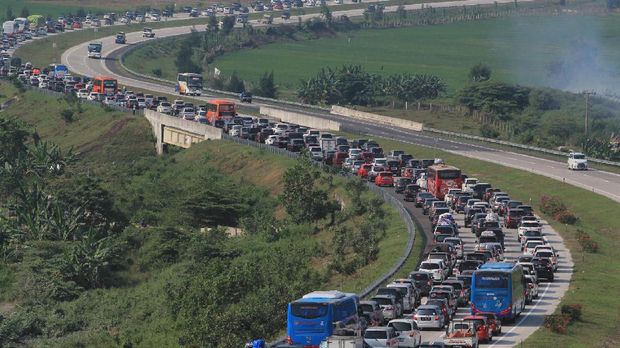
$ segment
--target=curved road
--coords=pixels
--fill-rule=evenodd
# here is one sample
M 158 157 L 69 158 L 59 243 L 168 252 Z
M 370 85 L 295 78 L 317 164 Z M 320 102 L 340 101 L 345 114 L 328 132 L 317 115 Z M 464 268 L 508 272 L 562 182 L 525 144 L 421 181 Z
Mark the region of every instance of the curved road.
M 342 123 L 344 129 L 440 149 L 457 154 L 480 159 L 540 174 L 600 193 L 620 203 L 620 175 L 602 171 L 574 172 L 568 171 L 563 163 L 485 147 L 440 139 L 402 129 L 373 124 L 316 111 L 294 110 L 315 116 L 337 120 Z M 541 326 L 544 316 L 553 312 L 569 285 L 573 265 L 570 253 L 564 245 L 560 236 L 545 223 L 545 233 L 550 241 L 560 253 L 560 266 L 554 283 L 541 283 L 540 298 L 526 309 L 523 316 L 513 325 L 506 327 L 502 335 L 496 338 L 491 346 L 506 347 L 518 344 Z M 115 45 L 112 37 L 107 37 L 101 40 L 104 44 L 103 56 L 107 59 L 93 60 L 86 58 L 86 43 L 70 48 L 62 56 L 62 61 L 74 72 L 85 76 L 106 75 L 116 76 L 120 84 L 133 88 L 162 93 L 174 94 L 174 89 L 170 85 L 152 81 L 145 81 L 119 70 L 115 60 L 131 45 Z M 515 259 L 520 253 L 515 230 L 509 230 L 507 234 L 507 246 L 506 257 Z M 191 26 L 155 30 L 158 38 L 189 33 Z M 472 1 L 433 3 L 432 7 L 458 6 L 494 2 L 487 0 Z M 412 204 L 407 202 L 406 206 L 423 226 L 427 235 L 429 231 L 426 220 Z M 466 250 L 473 250 L 474 238 L 468 229 L 461 229 L 461 235 L 466 243 Z M 140 33 L 129 33 L 127 37 L 129 44 L 135 44 L 148 39 L 143 39 Z M 361 15 L 362 9 L 361 10 L 335 11 L 334 15 L 346 14 L 350 16 Z M 430 340 L 441 336 L 443 332 L 424 332 L 424 338 Z M 420 8 L 420 5 L 407 5 L 408 9 Z M 205 100 L 211 96 L 203 96 L 196 99 Z M 465 315 L 465 309 L 460 309 L 459 315 Z M 296 109 L 289 106 L 275 105 L 289 109 Z M 512 0 L 503 0 L 500 2 L 512 2 Z
M 378 125 L 317 111 L 299 110 L 286 105 L 274 105 L 279 107 L 339 121 L 346 129 L 354 131 L 362 131 L 371 135 L 380 136 L 401 141 L 440 149 L 456 154 L 500 164 L 506 166 L 528 171 L 568 183 L 608 197 L 620 203 L 620 175 L 606 171 L 594 170 L 579 172 L 567 170 L 565 163 L 483 146 L 442 139 L 393 127 Z M 116 63 L 116 59 L 132 45 L 148 40 L 142 37 L 140 32 L 127 33 L 128 45 L 116 45 L 112 36 L 101 39 L 103 43 L 103 52 L 104 59 L 94 60 L 86 58 L 86 49 L 88 42 L 72 47 L 63 53 L 61 60 L 74 72 L 85 76 L 108 75 L 116 76 L 120 84 L 135 88 L 148 90 L 153 92 L 174 94 L 174 87 L 153 80 L 147 81 L 136 77 L 119 68 Z M 194 26 L 155 29 L 158 38 L 180 35 L 189 33 Z M 475 3 L 475 1 L 433 3 L 433 7 L 452 6 L 456 3 Z M 338 15 L 343 14 L 354 15 L 361 10 L 333 12 Z M 203 101 L 213 96 L 205 95 L 199 99 Z M 421 5 L 407 5 L 412 8 L 419 8 Z M 255 107 L 262 105 L 258 102 Z

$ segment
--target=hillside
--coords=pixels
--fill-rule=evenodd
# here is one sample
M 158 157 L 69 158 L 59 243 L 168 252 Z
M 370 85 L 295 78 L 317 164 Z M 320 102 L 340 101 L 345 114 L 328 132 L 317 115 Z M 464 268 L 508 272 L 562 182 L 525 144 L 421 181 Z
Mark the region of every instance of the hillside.
M 347 273 L 340 268 L 331 242 L 336 231 L 355 237 L 360 226 L 369 220 L 348 208 L 307 221 L 292 221 L 277 197 L 287 184 L 282 175 L 292 168 L 306 171 L 301 163 L 225 141 L 207 141 L 184 151 L 175 150 L 163 157 L 155 156 L 150 127 L 143 118 L 30 92 L 17 93 L 18 101 L 0 114 L 4 127 L 0 136 L 19 146 L 2 148 L 2 160 L 11 162 L 19 172 L 1 172 L 2 200 L 10 203 L 0 210 L 7 236 L 0 245 L 4 256 L 0 266 L 1 302 L 0 339 L 1 343 L 67 347 L 156 346 L 200 345 L 237 347 L 250 337 L 274 337 L 284 326 L 286 303 L 304 292 L 327 286 L 357 292 L 389 268 L 400 255 L 408 237 L 399 215 L 367 192 L 356 198 L 345 193 L 345 180 L 322 175 L 313 192 L 335 198 L 350 206 L 352 198 L 364 205 L 373 204 L 371 234 L 376 234 L 378 253 L 364 262 L 349 250 L 343 255 Z M 60 171 L 41 171 L 41 161 L 62 163 Z M 220 323 L 237 322 L 237 330 L 232 334 Z M 0 94 L 10 95 L 13 87 L 2 81 Z M 230 238 L 225 227 L 237 228 L 243 234 Z M 6 215 L 7 206 L 19 213 L 14 218 Z M 14 161 L 13 151 L 19 152 L 19 162 Z M 334 229 L 331 219 L 341 228 Z

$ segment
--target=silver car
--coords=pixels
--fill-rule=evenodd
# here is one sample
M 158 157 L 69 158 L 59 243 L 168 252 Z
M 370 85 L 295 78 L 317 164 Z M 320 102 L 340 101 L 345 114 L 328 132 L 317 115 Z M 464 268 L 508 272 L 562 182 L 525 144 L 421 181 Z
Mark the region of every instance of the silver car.
M 444 320 L 444 316 L 438 306 L 422 305 L 416 309 L 413 318 L 419 329 L 432 328 L 437 329 L 442 329 L 445 325 Z
M 398 341 L 396 333 L 392 327 L 369 327 L 364 333 L 364 344 L 370 347 L 375 348 L 398 347 Z

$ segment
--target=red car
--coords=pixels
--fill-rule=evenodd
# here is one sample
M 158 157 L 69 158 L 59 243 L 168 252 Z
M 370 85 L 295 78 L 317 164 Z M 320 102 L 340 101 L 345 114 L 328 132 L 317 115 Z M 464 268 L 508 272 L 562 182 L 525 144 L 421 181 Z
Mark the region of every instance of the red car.
M 481 312 L 476 314 L 479 316 L 483 316 L 487 318 L 487 322 L 489 326 L 490 326 L 492 330 L 492 334 L 495 335 L 501 334 L 502 330 L 501 321 L 500 319 L 499 321 L 494 313 L 485 312 Z
M 370 164 L 363 164 L 358 171 L 357 174 L 359 176 L 362 178 L 366 178 L 368 177 L 368 173 L 372 167 L 372 165 Z
M 80 29 L 82 28 L 82 24 L 81 23 L 76 21 L 77 22 L 73 22 L 72 27 L 74 29 Z
M 471 315 L 462 319 L 465 320 L 473 320 L 478 337 L 479 341 L 487 343 L 491 342 L 493 334 L 492 328 L 487 322 L 487 317 L 480 315 Z
M 389 171 L 383 171 L 379 173 L 378 174 L 375 179 L 375 184 L 378 186 L 393 186 L 394 184 L 394 180 L 393 173 Z

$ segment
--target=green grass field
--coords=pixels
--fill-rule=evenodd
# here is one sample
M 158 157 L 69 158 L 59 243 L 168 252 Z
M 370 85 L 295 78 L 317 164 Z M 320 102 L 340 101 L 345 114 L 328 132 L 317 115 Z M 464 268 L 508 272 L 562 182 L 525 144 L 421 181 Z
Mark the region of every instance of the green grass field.
M 555 334 L 544 328 L 539 329 L 530 338 L 523 342 L 523 347 L 547 347 L 551 345 L 559 347 L 577 347 L 594 346 L 609 347 L 617 347 L 620 343 L 620 307 L 615 290 L 620 286 L 620 275 L 616 270 L 620 263 L 617 257 L 617 253 L 620 243 L 617 237 L 620 232 L 617 218 L 620 214 L 620 204 L 602 196 L 590 192 L 546 177 L 486 162 L 463 157 L 441 151 L 380 138 L 375 138 L 386 149 L 402 149 L 418 158 L 428 158 L 439 157 L 460 168 L 469 175 L 491 183 L 509 193 L 513 198 L 528 202 L 530 198 L 536 211 L 540 213 L 539 204 L 541 195 L 551 195 L 559 197 L 580 218 L 577 226 L 566 226 L 543 215 L 556 230 L 561 234 L 570 250 L 575 264 L 575 268 L 570 287 L 561 304 L 581 303 L 584 307 L 583 319 L 571 325 L 567 334 Z M 576 228 L 587 231 L 599 245 L 600 249 L 596 254 L 583 253 L 576 239 Z
M 370 71 L 378 73 L 429 73 L 438 75 L 447 83 L 449 91 L 453 92 L 465 84 L 470 67 L 480 62 L 490 66 L 496 79 L 530 85 L 546 85 L 550 83 L 547 77 L 547 66 L 559 57 L 577 52 L 570 50 L 573 44 L 582 40 L 593 45 L 598 51 L 598 60 L 614 76 L 620 73 L 620 47 L 618 43 L 620 32 L 618 17 L 613 15 L 605 17 L 589 16 L 565 16 L 551 17 L 519 17 L 473 22 L 466 22 L 436 26 L 375 30 L 366 30 L 310 41 L 277 43 L 258 48 L 238 51 L 217 58 L 211 67 L 218 67 L 225 75 L 236 71 L 244 79 L 256 81 L 263 72 L 273 70 L 280 89 L 296 89 L 300 80 L 310 77 L 323 67 L 347 64 L 361 64 Z M 160 64 L 174 64 L 163 59 Z

